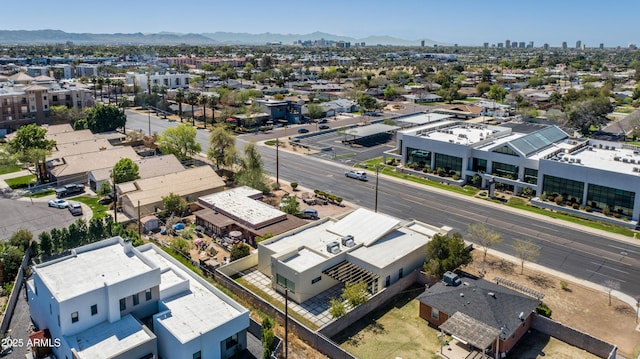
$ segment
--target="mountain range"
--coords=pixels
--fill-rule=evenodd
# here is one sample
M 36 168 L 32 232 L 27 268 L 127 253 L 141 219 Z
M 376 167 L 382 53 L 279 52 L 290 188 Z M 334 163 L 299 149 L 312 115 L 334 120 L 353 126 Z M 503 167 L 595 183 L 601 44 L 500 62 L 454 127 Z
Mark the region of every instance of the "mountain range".
M 293 44 L 295 41 L 318 40 L 322 39 L 336 41 L 345 41 L 353 44 L 364 42 L 367 46 L 380 45 L 405 46 L 421 46 L 421 41 L 425 41 L 425 46 L 433 46 L 436 42 L 429 39 L 407 40 L 389 36 L 371 36 L 360 39 L 320 32 L 305 34 L 286 34 L 266 33 L 258 34 L 223 32 L 205 33 L 198 34 L 192 33 L 187 34 L 171 32 L 149 33 L 119 33 L 105 34 L 83 33 L 70 33 L 59 30 L 0 30 L 0 43 L 7 45 L 21 44 L 26 45 L 34 45 L 57 44 L 72 42 L 77 45 L 177 45 L 181 44 L 196 45 L 223 45 L 227 44 L 242 45 L 262 45 L 279 42 L 285 45 Z

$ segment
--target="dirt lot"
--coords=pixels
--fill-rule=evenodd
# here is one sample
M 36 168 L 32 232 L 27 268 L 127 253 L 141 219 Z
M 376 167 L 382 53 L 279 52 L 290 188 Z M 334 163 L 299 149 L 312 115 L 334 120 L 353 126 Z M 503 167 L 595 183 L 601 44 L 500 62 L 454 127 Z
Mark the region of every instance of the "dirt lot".
M 640 331 L 636 330 L 635 309 L 613 297 L 611 306 L 609 306 L 609 297 L 603 290 L 599 291 L 569 282 L 566 290 L 560 285 L 560 278 L 528 269 L 525 262 L 524 274 L 520 275 L 520 265 L 489 255 L 487 259 L 486 273 L 485 278 L 491 280 L 495 277 L 501 277 L 519 283 L 543 293 L 545 296 L 543 300 L 552 310 L 552 319 L 611 343 L 616 344 L 619 348 L 619 353 L 626 357 L 637 357 L 640 353 Z M 479 250 L 474 252 L 474 262 L 464 269 L 470 273 L 478 275 L 482 267 L 482 254 Z

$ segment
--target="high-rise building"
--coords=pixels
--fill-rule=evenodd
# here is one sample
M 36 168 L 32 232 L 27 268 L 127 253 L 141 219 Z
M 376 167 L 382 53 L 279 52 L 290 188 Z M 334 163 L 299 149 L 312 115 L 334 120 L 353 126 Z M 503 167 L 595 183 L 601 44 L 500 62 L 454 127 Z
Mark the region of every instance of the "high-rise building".
M 549 50 L 550 47 L 548 43 L 545 43 L 543 46 L 544 50 Z
M 484 42 L 484 45 L 483 43 L 484 48 L 488 48 L 489 46 L 489 42 Z
M 604 49 L 604 45 L 605 44 L 601 43 L 600 42 L 599 49 Z
M 581 40 L 577 40 L 579 41 L 576 41 L 576 49 L 580 49 L 582 48 L 582 44 Z
M 519 42 L 518 45 L 519 48 L 525 48 L 525 42 L 523 41 L 521 42 Z
M 425 45 L 425 40 L 421 40 L 421 47 L 424 47 Z
M 498 42 L 500 43 L 497 43 L 497 47 L 499 48 L 503 48 L 504 44 L 502 42 Z
M 527 48 L 532 48 L 534 47 L 534 43 L 533 41 L 529 41 L 528 46 L 527 44 Z
M 568 46 L 567 47 L 567 42 L 562 42 L 562 48 L 563 50 L 567 50 Z
M 505 40 L 505 48 L 510 48 L 511 46 L 511 41 L 509 40 Z

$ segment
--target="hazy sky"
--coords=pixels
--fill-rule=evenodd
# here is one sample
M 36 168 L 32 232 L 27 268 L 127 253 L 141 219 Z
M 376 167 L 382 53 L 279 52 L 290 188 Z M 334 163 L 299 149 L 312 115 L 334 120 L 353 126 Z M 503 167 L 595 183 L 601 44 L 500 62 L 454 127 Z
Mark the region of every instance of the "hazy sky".
M 637 25 L 640 6 L 639 0 L 613 0 L 607 1 L 585 0 L 395 0 L 327 0 L 317 1 L 295 0 L 244 0 L 236 1 L 214 0 L 111 0 L 105 1 L 83 0 L 32 0 L 26 3 L 18 1 L 2 1 L 0 30 L 24 30 L 55 29 L 70 32 L 106 33 L 161 32 L 197 33 L 223 31 L 227 32 L 304 34 L 319 31 L 358 38 L 374 35 L 388 35 L 409 40 L 430 39 L 434 41 L 464 45 L 480 45 L 484 42 L 496 43 L 509 39 L 513 41 L 534 41 L 536 47 L 546 43 L 556 47 L 565 40 L 572 47 L 578 39 L 591 48 L 603 43 L 607 46 L 626 46 L 630 43 L 640 44 L 640 32 Z

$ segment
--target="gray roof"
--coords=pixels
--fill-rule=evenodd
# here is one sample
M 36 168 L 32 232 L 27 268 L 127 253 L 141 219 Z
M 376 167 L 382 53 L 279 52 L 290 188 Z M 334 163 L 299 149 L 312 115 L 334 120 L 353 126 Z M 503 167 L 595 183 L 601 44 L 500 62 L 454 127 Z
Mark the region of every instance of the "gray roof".
M 356 127 L 346 130 L 345 133 L 347 135 L 352 136 L 355 138 L 361 138 L 392 131 L 396 130 L 400 128 L 399 126 L 394 126 L 382 124 L 373 124 L 365 126 Z
M 461 277 L 463 284 L 458 286 L 446 286 L 441 282 L 435 284 L 417 297 L 420 302 L 447 314 L 451 317 L 457 312 L 461 312 L 474 319 L 501 331 L 501 338 L 505 339 L 513 334 L 522 322 L 520 318 L 521 312 L 525 320 L 535 309 L 539 303 L 539 300 L 482 279 L 474 279 L 467 277 Z
M 514 140 L 509 142 L 511 145 L 527 157 L 561 140 L 568 138 L 567 134 L 559 128 L 555 126 L 551 126 Z

